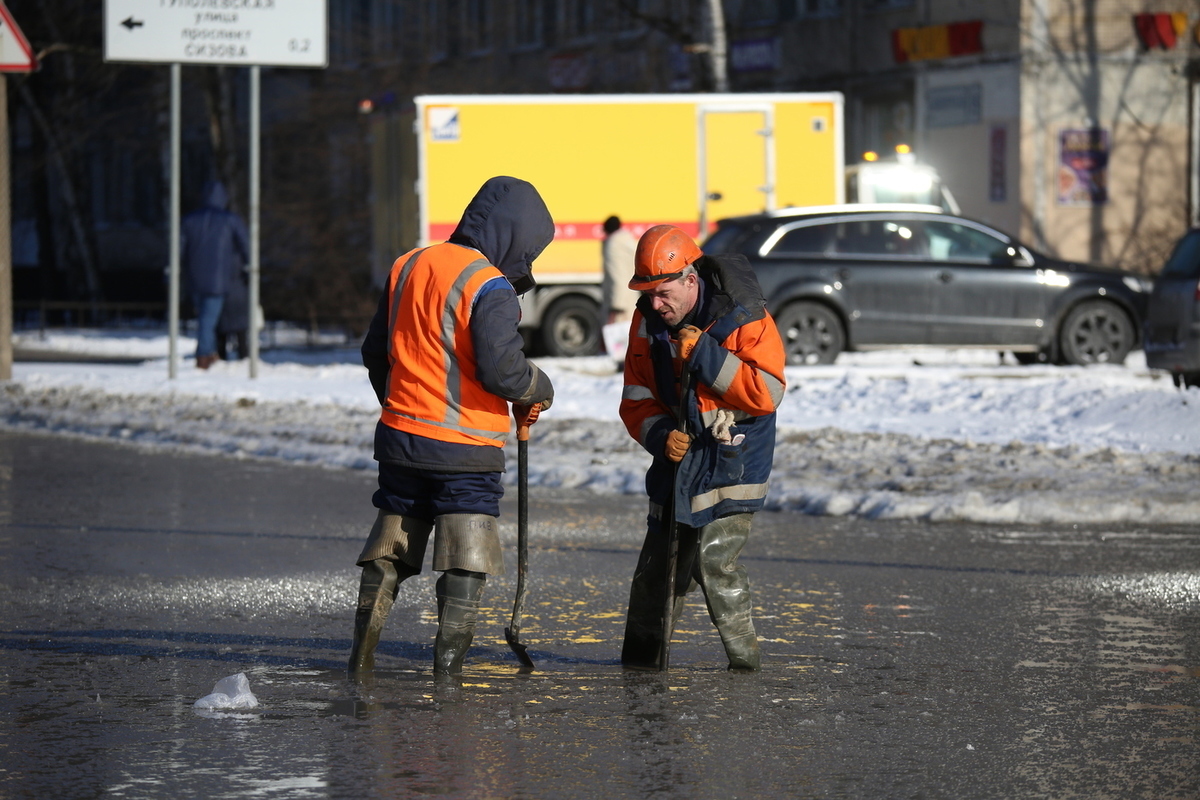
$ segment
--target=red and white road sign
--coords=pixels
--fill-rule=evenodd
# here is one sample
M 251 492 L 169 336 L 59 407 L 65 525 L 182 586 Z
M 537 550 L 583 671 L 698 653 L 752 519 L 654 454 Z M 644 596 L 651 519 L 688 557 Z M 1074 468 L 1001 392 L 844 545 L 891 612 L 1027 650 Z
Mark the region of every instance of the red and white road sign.
M 0 0 L 0 72 L 29 72 L 36 69 L 36 62 L 30 44 L 13 18 L 5 4 Z

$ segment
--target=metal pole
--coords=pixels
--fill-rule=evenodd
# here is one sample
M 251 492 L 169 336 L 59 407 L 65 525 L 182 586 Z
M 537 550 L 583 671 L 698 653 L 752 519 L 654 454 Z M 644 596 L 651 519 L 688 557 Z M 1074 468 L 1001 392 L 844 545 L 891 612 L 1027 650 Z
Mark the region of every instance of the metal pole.
M 169 266 L 168 326 L 169 340 L 169 379 L 175 379 L 177 375 L 180 285 L 180 197 L 181 129 L 180 97 L 181 93 L 181 65 L 175 62 L 171 67 L 171 88 L 170 107 L 171 125 L 170 206 Z
M 259 253 L 260 231 L 259 219 L 260 211 L 260 67 L 256 65 L 250 68 L 250 148 L 249 225 L 250 247 L 249 306 L 248 337 L 250 355 L 249 378 L 256 378 L 258 374 L 259 347 L 258 310 L 260 302 L 260 262 Z
M 1189 172 L 1190 176 L 1190 225 L 1194 227 L 1200 225 L 1200 82 L 1194 81 L 1190 84 L 1191 94 L 1191 121 L 1190 130 L 1191 160 Z
M 12 379 L 13 358 L 12 337 L 13 323 L 11 225 L 8 118 L 7 113 L 7 76 L 0 72 L 0 382 Z

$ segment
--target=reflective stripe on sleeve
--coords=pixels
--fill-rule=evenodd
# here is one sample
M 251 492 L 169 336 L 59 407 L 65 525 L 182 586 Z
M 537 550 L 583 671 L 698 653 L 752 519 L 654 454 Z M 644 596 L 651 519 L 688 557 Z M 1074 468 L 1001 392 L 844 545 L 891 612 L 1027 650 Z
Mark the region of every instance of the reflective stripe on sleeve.
M 649 432 L 660 420 L 670 420 L 669 416 L 665 414 L 657 414 L 646 419 L 642 423 L 639 429 L 639 443 L 645 443 Z
M 771 374 L 760 369 L 760 373 L 772 399 L 775 408 L 777 410 L 783 399 L 785 391 L 785 387 L 783 381 Z
M 650 388 L 640 385 L 630 384 L 624 386 L 622 392 L 622 400 L 638 401 L 655 399 Z
M 711 385 L 711 388 L 720 395 L 724 395 L 729 390 L 737 376 L 740 368 L 743 362 L 737 356 L 730 352 L 726 351 L 726 355 L 716 378 Z

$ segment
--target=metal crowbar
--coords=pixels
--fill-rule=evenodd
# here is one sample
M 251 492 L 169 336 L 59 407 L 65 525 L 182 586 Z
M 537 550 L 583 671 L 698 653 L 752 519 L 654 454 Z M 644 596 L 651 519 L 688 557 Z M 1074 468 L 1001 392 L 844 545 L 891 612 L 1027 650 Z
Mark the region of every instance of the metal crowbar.
M 527 651 L 527 647 L 519 641 L 521 615 L 526 593 L 526 579 L 528 556 L 528 453 L 529 426 L 517 426 L 518 460 L 518 561 L 517 588 L 510 625 L 504 631 L 507 642 L 525 670 L 531 670 L 536 666 Z
M 673 467 L 671 487 L 671 497 L 664 510 L 667 515 L 667 524 L 666 593 L 659 659 L 659 671 L 667 671 L 669 666 L 670 640 L 673 629 L 675 604 L 676 574 L 678 559 L 678 529 L 675 510 L 675 504 L 678 498 L 678 489 L 679 463 Z M 691 375 L 685 360 L 681 367 L 679 391 L 679 405 L 677 417 L 677 430 L 687 433 L 688 411 L 688 395 Z

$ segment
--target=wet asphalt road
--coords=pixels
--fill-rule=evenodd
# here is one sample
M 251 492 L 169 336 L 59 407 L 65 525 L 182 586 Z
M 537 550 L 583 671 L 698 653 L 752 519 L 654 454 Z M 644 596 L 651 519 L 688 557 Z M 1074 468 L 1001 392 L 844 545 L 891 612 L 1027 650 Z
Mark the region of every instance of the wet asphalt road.
M 58 437 L 0 434 L 0 676 L 0 797 L 516 797 L 1200 798 L 1200 532 L 1194 527 L 1019 527 L 873 522 L 760 513 L 745 559 L 756 595 L 765 669 L 758 675 L 731 675 L 698 595 L 683 617 L 668 674 L 624 672 L 617 663 L 626 594 L 640 543 L 641 499 L 539 491 L 531 498 L 531 590 L 522 634 L 539 669 L 522 675 L 502 636 L 512 605 L 513 574 L 488 582 L 485 613 L 462 683 L 437 683 L 429 672 L 434 623 L 432 575 L 405 582 L 387 628 L 374 681 L 354 684 L 344 674 L 357 573 L 352 564 L 372 520 L 373 474 L 199 456 L 170 455 Z M 197 712 L 191 705 L 223 676 L 245 672 L 261 705 L 247 712 Z M 507 557 L 512 560 L 516 501 L 510 489 L 502 518 Z

